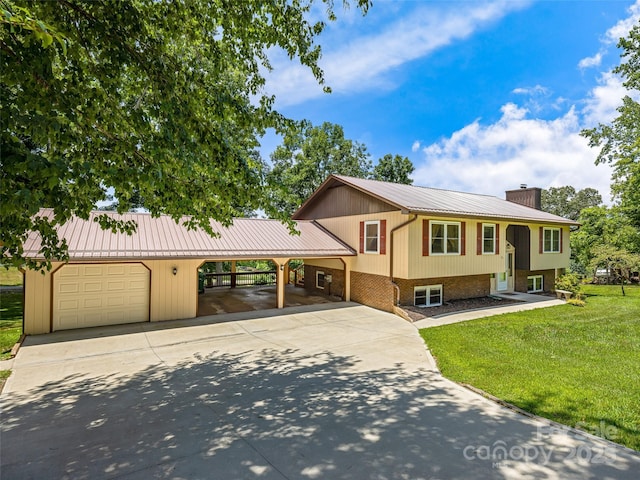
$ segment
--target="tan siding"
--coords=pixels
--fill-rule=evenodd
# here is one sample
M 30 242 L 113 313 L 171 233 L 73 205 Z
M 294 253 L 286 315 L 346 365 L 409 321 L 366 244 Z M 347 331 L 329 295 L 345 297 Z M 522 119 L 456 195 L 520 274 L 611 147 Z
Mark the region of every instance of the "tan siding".
M 477 275 L 494 273 L 505 270 L 505 249 L 506 223 L 500 223 L 500 255 L 477 255 L 477 226 L 482 220 L 477 221 L 468 219 L 452 218 L 438 218 L 438 220 L 447 221 L 466 222 L 465 255 L 436 255 L 422 256 L 422 239 L 423 219 L 429 217 L 419 217 L 418 221 L 411 224 L 409 234 L 409 250 L 412 259 L 408 263 L 407 279 L 414 279 L 458 276 L 465 275 Z
M 24 333 L 29 335 L 50 333 L 51 306 L 51 272 L 42 273 L 31 270 L 26 270 L 25 275 L 25 294 L 24 317 L 25 321 L 24 328 Z M 62 264 L 53 262 L 52 272 Z
M 151 322 L 158 321 L 191 318 L 196 317 L 197 303 L 197 269 L 203 261 L 193 260 L 147 260 L 143 262 L 151 271 L 151 307 L 150 318 Z M 177 275 L 173 275 L 173 267 L 177 267 Z
M 352 260 L 352 271 L 389 276 L 389 256 L 391 231 L 396 227 L 410 219 L 410 215 L 404 215 L 397 211 L 394 212 L 377 213 L 362 215 L 356 215 L 348 217 L 341 217 L 320 219 L 316 221 L 352 248 L 357 251 L 359 250 L 359 242 L 360 238 L 359 234 L 360 222 L 365 221 L 386 220 L 387 238 L 387 252 L 385 255 L 379 254 L 360 254 Z M 401 263 L 406 263 L 406 259 L 396 253 L 394 268 L 402 268 Z M 399 248 L 397 240 L 394 244 L 394 248 Z
M 338 259 L 317 259 L 313 258 L 311 259 L 305 259 L 303 264 L 313 266 L 343 270 L 345 265 Z
M 541 226 L 558 227 L 554 225 L 529 224 L 530 231 L 531 259 L 530 270 L 543 270 L 559 268 L 568 268 L 570 263 L 569 228 L 567 227 L 561 228 L 562 232 L 562 253 L 544 253 L 540 254 L 540 237 L 539 230 Z

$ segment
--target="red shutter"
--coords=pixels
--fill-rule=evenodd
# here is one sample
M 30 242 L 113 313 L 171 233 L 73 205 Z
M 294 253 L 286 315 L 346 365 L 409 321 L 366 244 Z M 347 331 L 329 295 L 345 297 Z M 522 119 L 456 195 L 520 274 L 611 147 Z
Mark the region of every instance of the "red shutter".
M 422 255 L 424 256 L 428 256 L 430 248 L 429 247 L 429 220 L 425 219 L 423 221 L 422 244 Z
M 380 254 L 384 255 L 385 253 L 386 255 L 386 220 L 380 220 L 380 225 L 379 223 L 380 229 Z
M 460 238 L 461 244 L 461 255 L 466 255 L 466 222 L 461 222 L 461 240 Z
M 364 221 L 360 222 L 359 239 L 359 253 L 364 253 L 364 232 L 365 230 L 364 225 Z
M 543 245 L 544 235 L 544 231 L 543 227 L 540 227 L 539 230 L 539 253 L 542 254 L 543 252 Z
M 482 255 L 483 249 L 483 226 L 481 222 L 478 222 L 477 227 L 477 255 Z
M 500 224 L 495 224 L 495 254 L 499 256 L 500 246 Z
M 559 233 L 559 245 L 560 253 L 563 253 L 563 230 L 564 229 L 560 228 Z

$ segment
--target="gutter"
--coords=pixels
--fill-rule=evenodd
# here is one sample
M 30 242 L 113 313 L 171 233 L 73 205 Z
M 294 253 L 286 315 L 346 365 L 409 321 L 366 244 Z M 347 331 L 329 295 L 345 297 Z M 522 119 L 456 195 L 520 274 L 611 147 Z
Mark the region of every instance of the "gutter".
M 394 248 L 394 233 L 400 229 L 414 222 L 418 218 L 418 214 L 410 214 L 414 217 L 395 227 L 390 231 L 389 260 L 389 279 L 395 290 L 396 294 L 393 302 L 394 306 L 398 305 L 399 301 L 400 294 L 400 290 L 399 286 L 395 283 L 394 278 L 393 270 Z

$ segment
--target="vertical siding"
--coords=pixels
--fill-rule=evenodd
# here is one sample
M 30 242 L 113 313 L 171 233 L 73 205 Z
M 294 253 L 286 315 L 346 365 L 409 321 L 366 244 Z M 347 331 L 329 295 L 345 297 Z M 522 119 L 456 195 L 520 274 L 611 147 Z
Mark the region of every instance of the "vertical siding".
M 562 253 L 544 253 L 540 254 L 540 236 L 539 231 L 540 227 L 555 227 L 555 226 L 536 224 L 529 225 L 530 231 L 531 259 L 530 270 L 545 270 L 559 268 L 568 268 L 570 263 L 569 227 L 562 227 Z
M 389 276 L 389 257 L 391 230 L 410 219 L 410 215 L 403 215 L 399 211 L 389 212 L 377 213 L 320 219 L 316 221 L 355 250 L 359 252 L 360 222 L 367 221 L 386 220 L 386 250 L 387 254 L 369 254 L 359 253 L 352 261 L 352 271 Z M 400 242 L 397 237 L 394 243 L 395 254 L 394 261 L 394 268 L 396 272 L 402 268 L 402 263 L 406 264 L 406 249 L 398 251 Z
M 487 274 L 505 271 L 505 241 L 507 224 L 503 221 L 499 223 L 500 254 L 477 255 L 477 225 L 488 221 L 454 218 L 438 218 L 420 217 L 417 221 L 410 225 L 408 248 L 411 256 L 408 265 L 407 279 L 413 279 Z M 423 222 L 424 218 L 442 221 L 466 222 L 465 249 L 465 255 L 436 255 L 422 256 L 422 238 Z
M 151 322 L 158 321 L 191 318 L 196 317 L 197 303 L 197 268 L 203 262 L 199 260 L 179 260 L 146 260 L 142 262 L 151 270 L 151 287 L 150 318 Z M 178 270 L 176 276 L 172 275 L 175 266 Z
M 25 293 L 24 318 L 24 333 L 28 335 L 50 333 L 51 305 L 51 281 L 52 277 L 51 272 L 45 272 L 45 274 L 31 270 L 26 270 L 24 283 Z M 59 267 L 62 263 L 52 263 L 52 271 Z

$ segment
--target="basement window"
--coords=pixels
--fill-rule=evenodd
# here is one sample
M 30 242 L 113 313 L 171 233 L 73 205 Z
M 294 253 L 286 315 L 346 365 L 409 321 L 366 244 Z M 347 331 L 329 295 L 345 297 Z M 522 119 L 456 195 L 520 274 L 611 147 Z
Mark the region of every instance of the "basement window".
M 414 287 L 414 306 L 423 307 L 438 306 L 442 305 L 442 294 L 443 292 L 442 285 L 434 285 L 430 286 L 424 286 Z
M 527 292 L 532 293 L 543 292 L 543 275 L 536 275 L 534 276 L 527 276 Z
M 324 289 L 325 285 L 325 273 L 322 271 L 316 271 L 316 288 L 320 289 Z

